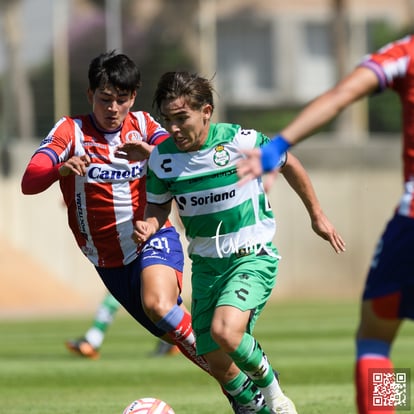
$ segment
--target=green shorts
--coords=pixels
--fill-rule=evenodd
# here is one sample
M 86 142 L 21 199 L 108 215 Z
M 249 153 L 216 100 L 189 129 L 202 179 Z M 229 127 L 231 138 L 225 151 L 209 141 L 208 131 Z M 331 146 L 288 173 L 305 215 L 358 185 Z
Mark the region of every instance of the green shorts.
M 193 258 L 192 275 L 192 318 L 194 331 L 197 339 L 197 354 L 202 355 L 220 348 L 211 337 L 210 330 L 212 320 L 216 307 L 226 305 L 233 306 L 243 311 L 248 311 L 252 312 L 246 331 L 252 333 L 255 324 L 272 292 L 275 285 L 279 258 L 275 249 L 275 255 L 258 255 L 252 254 L 239 258 L 234 257 L 217 259 Z

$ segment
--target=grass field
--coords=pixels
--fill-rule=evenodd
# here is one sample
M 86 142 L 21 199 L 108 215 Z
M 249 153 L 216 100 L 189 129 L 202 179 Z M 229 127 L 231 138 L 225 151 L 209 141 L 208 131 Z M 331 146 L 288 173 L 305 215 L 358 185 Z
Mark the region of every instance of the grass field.
M 231 410 L 214 380 L 180 356 L 172 357 L 152 358 L 148 356 L 155 346 L 155 340 L 141 328 L 127 315 L 121 313 L 111 328 L 102 349 L 101 359 L 97 361 L 85 360 L 69 354 L 63 346 L 64 340 L 82 334 L 89 323 L 91 318 L 19 321 L 0 321 L 0 412 L 7 414 L 122 414 L 124 407 L 138 397 L 155 396 L 168 402 L 178 414 L 230 414 Z M 354 414 L 353 377 L 353 338 L 358 312 L 358 304 L 342 304 L 313 303 L 303 304 L 269 304 L 256 327 L 255 335 L 266 351 L 275 369 L 280 371 L 282 385 L 288 395 L 295 401 L 299 414 Z M 412 324 L 406 323 L 403 328 L 394 347 L 393 356 L 396 367 L 409 368 L 413 366 L 413 346 L 414 328 Z

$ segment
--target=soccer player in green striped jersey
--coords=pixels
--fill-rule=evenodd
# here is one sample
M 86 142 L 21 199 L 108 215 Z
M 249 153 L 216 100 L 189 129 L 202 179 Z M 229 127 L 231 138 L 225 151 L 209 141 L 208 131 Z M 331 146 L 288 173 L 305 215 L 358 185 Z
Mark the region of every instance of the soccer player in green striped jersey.
M 233 396 L 239 404 L 246 407 L 246 412 L 292 414 L 297 413 L 294 404 L 282 391 L 272 366 L 258 342 L 252 334 L 255 324 L 274 288 L 280 256 L 272 241 L 275 233 L 275 220 L 260 178 L 239 187 L 236 164 L 242 156 L 241 151 L 261 146 L 269 140 L 264 134 L 232 124 L 210 123 L 214 107 L 212 85 L 209 80 L 187 72 L 168 72 L 161 77 L 155 93 L 154 103 L 162 118 L 165 127 L 172 136 L 154 148 L 149 158 L 147 180 L 147 206 L 144 221 L 137 221 L 133 237 L 138 244 L 144 242 L 162 226 L 170 213 L 172 201 L 175 200 L 188 242 L 188 254 L 192 261 L 192 307 L 193 325 L 197 338 L 197 353 L 206 357 L 213 375 L 227 392 Z M 279 160 L 279 167 L 289 183 L 302 199 L 310 215 L 313 227 L 319 235 L 329 241 L 337 252 L 344 250 L 344 242 L 322 211 L 309 178 L 299 161 L 291 154 L 284 153 Z

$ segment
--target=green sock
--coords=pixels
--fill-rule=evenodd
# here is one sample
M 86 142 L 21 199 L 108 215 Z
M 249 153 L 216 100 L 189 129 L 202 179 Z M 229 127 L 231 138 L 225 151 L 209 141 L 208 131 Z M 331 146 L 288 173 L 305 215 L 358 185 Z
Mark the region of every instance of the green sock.
M 237 402 L 241 405 L 247 408 L 252 412 L 262 414 L 270 414 L 270 409 L 265 405 L 265 401 L 260 391 L 250 379 L 248 376 L 241 371 L 236 377 L 227 383 L 222 386 L 227 392 L 228 394 L 232 395 Z
M 233 352 L 229 354 L 238 367 L 244 372 L 260 387 L 266 387 L 274 381 L 274 372 L 260 346 L 253 336 L 247 333 L 245 333 L 237 349 Z
M 284 395 L 280 387 L 279 383 L 267 358 L 257 341 L 249 334 L 245 333 L 240 344 L 236 350 L 229 354 L 235 363 L 254 383 L 260 390 L 265 399 L 267 406 L 274 410 L 278 405 L 278 398 Z
M 108 293 L 100 305 L 96 313 L 95 318 L 90 328 L 89 328 L 84 336 L 89 343 L 96 349 L 100 348 L 104 340 L 106 330 L 113 321 L 114 317 L 120 306 L 119 302 L 109 293 Z
M 103 332 L 105 332 L 108 327 L 112 322 L 114 317 L 120 306 L 119 302 L 109 293 L 108 293 L 99 307 L 93 322 L 93 327 L 97 328 Z

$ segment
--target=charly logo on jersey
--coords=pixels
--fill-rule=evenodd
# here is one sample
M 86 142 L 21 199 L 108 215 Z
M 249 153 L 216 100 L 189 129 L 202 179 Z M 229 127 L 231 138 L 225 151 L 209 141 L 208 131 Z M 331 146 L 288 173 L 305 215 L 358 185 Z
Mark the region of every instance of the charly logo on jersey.
M 225 149 L 224 145 L 221 144 L 215 147 L 215 152 L 213 158 L 215 164 L 222 167 L 228 164 L 230 160 L 230 156 L 229 152 Z
M 172 159 L 170 158 L 166 158 L 165 160 L 164 158 L 160 166 L 164 171 L 166 173 L 170 173 L 172 172 L 172 168 L 170 166 L 171 162 L 172 164 Z
M 140 132 L 135 130 L 133 131 L 126 132 L 125 139 L 126 142 L 141 141 L 143 140 L 143 136 L 139 133 Z

